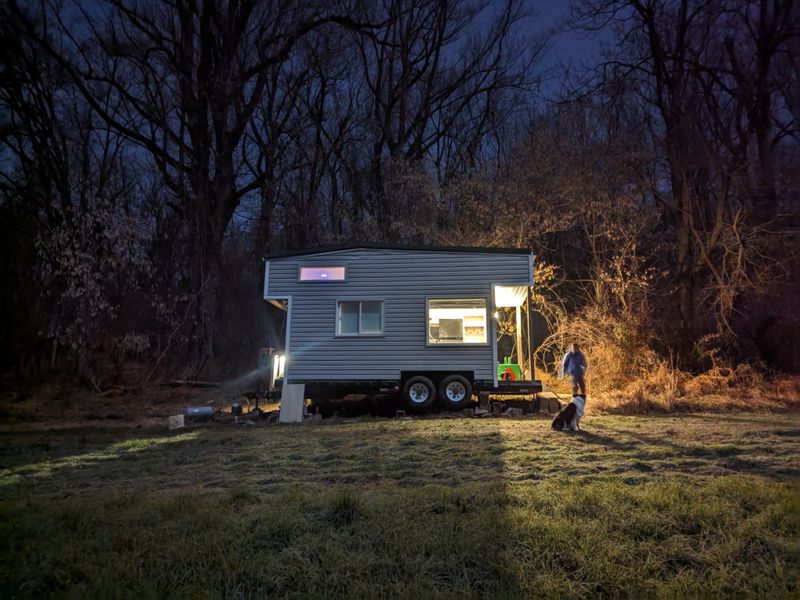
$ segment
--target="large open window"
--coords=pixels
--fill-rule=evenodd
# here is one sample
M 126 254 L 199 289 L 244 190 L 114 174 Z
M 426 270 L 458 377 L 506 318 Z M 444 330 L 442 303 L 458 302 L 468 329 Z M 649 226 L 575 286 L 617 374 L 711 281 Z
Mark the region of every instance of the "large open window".
M 299 280 L 311 282 L 340 281 L 345 281 L 345 266 L 333 266 L 319 267 L 301 266 L 299 269 Z
M 487 327 L 487 314 L 486 299 L 477 299 L 429 299 L 427 306 L 428 344 L 432 345 L 441 344 L 488 344 Z
M 379 335 L 383 334 L 383 302 L 374 300 L 365 300 L 361 301 L 337 301 L 337 315 L 336 336 Z

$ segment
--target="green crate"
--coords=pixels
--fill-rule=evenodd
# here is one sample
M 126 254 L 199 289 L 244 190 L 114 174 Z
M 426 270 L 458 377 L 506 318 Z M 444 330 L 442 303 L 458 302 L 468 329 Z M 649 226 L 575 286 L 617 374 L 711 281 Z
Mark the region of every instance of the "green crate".
M 504 362 L 499 364 L 497 372 L 498 374 L 498 380 L 511 379 L 517 381 L 522 380 L 522 372 L 519 364 L 511 362 L 511 356 L 506 356 Z M 513 379 L 508 375 L 513 373 Z

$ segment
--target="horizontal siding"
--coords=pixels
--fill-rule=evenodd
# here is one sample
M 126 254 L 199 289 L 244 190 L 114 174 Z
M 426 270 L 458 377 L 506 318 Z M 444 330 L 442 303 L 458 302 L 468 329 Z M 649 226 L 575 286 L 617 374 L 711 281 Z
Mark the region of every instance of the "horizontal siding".
M 322 380 L 398 379 L 403 370 L 474 370 L 477 378 L 490 380 L 493 376 L 493 346 L 426 347 L 426 297 L 444 296 L 458 298 L 478 297 L 487 299 L 491 329 L 491 285 L 526 285 L 529 275 L 529 256 L 517 254 L 512 255 L 365 249 L 354 249 L 324 254 L 272 259 L 268 262 L 266 294 L 276 299 L 292 296 L 292 317 L 287 370 L 291 381 Z M 380 337 L 335 337 L 336 300 L 384 299 L 384 335 Z M 298 282 L 298 270 L 298 266 L 346 266 L 346 282 Z

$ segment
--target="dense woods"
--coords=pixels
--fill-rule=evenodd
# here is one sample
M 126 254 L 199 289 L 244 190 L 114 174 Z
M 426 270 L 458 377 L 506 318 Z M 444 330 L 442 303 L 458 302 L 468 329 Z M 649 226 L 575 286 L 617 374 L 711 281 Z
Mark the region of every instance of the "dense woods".
M 761 369 L 800 370 L 797 260 L 800 190 L 800 7 L 790 0 L 582 0 L 556 28 L 539 23 L 535 1 L 334 0 L 107 0 L 25 3 L 14 0 L 2 6 L 0 234 L 3 367 L 35 380 L 60 371 L 96 388 L 119 383 L 142 384 L 170 375 L 224 376 L 252 367 L 258 347 L 270 345 L 274 327 L 260 295 L 264 252 L 350 242 L 532 248 L 537 256 L 537 302 L 543 326 L 539 360 L 544 366 L 569 338 L 584 342 L 609 387 L 666 367 L 694 372 L 746 363 Z M 591 65 L 555 66 L 551 48 L 564 30 L 601 40 Z

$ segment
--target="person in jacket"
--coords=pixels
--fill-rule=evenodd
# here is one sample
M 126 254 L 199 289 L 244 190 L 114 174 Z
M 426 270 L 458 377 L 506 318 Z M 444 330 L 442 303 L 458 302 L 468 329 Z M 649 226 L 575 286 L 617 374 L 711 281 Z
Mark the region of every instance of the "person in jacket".
M 561 372 L 565 375 L 570 377 L 572 388 L 572 395 L 575 396 L 579 394 L 585 398 L 586 394 L 585 373 L 588 367 L 588 363 L 585 356 L 581 351 L 577 343 L 572 343 L 562 360 Z

